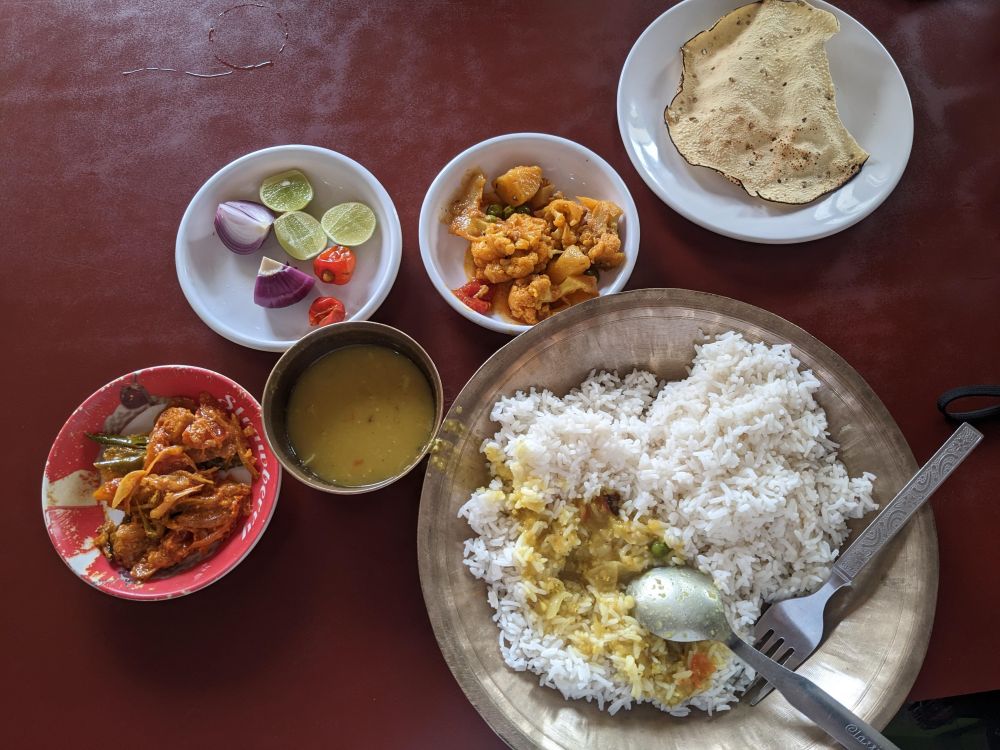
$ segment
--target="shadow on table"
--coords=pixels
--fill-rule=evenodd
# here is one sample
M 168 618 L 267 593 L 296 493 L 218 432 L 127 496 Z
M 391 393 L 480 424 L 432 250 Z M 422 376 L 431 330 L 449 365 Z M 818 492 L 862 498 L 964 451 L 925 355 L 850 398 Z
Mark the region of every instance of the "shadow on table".
M 896 743 L 903 750 L 1000 750 L 1000 690 L 982 693 L 906 704 L 884 730 L 886 737 Z
M 117 662 L 120 670 L 155 693 L 190 690 L 202 695 L 251 678 L 276 661 L 295 663 L 306 658 L 297 635 L 303 624 L 315 616 L 315 581 L 297 566 L 318 565 L 310 555 L 318 555 L 321 550 L 295 550 L 295 555 L 281 549 L 294 546 L 289 529 L 293 526 L 292 513 L 276 513 L 268 531 L 252 553 L 236 569 L 204 590 L 171 601 L 139 603 L 116 599 L 102 599 L 94 606 L 95 616 L 106 619 L 103 629 L 110 637 L 93 647 L 103 649 L 104 658 Z M 270 592 L 266 598 L 260 592 Z

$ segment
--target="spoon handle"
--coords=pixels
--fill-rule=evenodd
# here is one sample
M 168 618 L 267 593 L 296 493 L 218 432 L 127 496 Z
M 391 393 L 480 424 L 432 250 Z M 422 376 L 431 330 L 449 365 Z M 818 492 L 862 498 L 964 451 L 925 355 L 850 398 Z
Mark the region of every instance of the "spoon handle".
M 863 748 L 867 750 L 899 750 L 899 748 L 808 679 L 781 666 L 733 634 L 725 642 L 735 655 L 751 667 L 782 693 L 787 701 L 824 730 L 846 748 Z

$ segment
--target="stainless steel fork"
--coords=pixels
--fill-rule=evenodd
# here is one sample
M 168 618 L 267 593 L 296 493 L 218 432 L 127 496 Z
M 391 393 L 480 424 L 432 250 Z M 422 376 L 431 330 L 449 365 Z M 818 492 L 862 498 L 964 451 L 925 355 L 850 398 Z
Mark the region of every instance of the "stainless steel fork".
M 755 624 L 754 641 L 756 648 L 787 668 L 793 671 L 816 650 L 824 636 L 824 613 L 827 602 L 837 590 L 851 586 L 858 573 L 900 530 L 983 438 L 980 432 L 967 423 L 963 423 L 884 508 L 836 561 L 827 580 L 819 590 L 809 595 L 772 604 Z M 774 688 L 760 677 L 746 691 L 746 696 L 757 690 L 749 702 L 755 706 Z

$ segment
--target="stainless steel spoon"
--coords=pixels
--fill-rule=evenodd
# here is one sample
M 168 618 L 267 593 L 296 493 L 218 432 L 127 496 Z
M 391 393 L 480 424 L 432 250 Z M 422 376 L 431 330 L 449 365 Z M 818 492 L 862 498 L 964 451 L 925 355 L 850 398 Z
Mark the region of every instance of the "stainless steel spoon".
M 785 696 L 787 701 L 847 748 L 865 748 L 869 750 L 900 750 L 896 746 L 805 677 L 784 668 L 735 635 L 727 619 L 719 593 L 710 577 L 690 568 L 680 567 L 660 567 L 649 570 L 629 584 L 628 592 L 635 600 L 635 618 L 649 631 L 667 640 L 682 642 L 709 640 L 721 641 L 739 658 L 760 674 Z

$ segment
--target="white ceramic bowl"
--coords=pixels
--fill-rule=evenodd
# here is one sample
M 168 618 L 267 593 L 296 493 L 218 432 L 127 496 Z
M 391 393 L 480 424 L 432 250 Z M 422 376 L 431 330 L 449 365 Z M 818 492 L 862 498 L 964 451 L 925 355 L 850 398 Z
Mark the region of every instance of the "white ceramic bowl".
M 393 203 L 385 189 L 369 171 L 350 158 L 326 148 L 304 145 L 284 145 L 249 153 L 222 168 L 199 189 L 185 211 L 177 234 L 175 258 L 179 283 L 189 303 L 202 320 L 217 333 L 238 344 L 265 351 L 284 351 L 309 331 L 307 310 L 317 296 L 334 296 L 344 303 L 349 320 L 367 320 L 386 298 L 398 272 L 402 248 L 400 223 Z M 266 177 L 297 167 L 306 174 L 314 189 L 314 197 L 305 210 L 318 218 L 330 207 L 346 201 L 359 201 L 371 207 L 378 221 L 373 237 L 355 249 L 358 264 L 350 282 L 342 286 L 317 282 L 305 299 L 286 308 L 266 309 L 253 302 L 254 281 L 263 256 L 290 263 L 312 276 L 312 261 L 296 261 L 286 254 L 271 233 L 260 250 L 246 256 L 230 252 L 215 234 L 214 217 L 218 203 L 233 200 L 259 201 L 259 186 Z
M 423 263 L 434 286 L 451 307 L 468 319 L 486 328 L 512 335 L 528 330 L 531 326 L 515 324 L 494 315 L 485 315 L 474 311 L 461 302 L 452 291 L 468 281 L 464 267 L 468 241 L 451 234 L 442 218 L 457 194 L 467 173 L 476 168 L 483 170 L 489 181 L 516 165 L 539 165 L 547 179 L 569 197 L 584 196 L 612 201 L 623 209 L 619 230 L 626 259 L 620 267 L 601 273 L 599 287 L 600 295 L 608 295 L 622 290 L 632 273 L 639 247 L 639 220 L 634 202 L 624 182 L 606 161 L 590 150 L 574 142 L 557 136 L 534 133 L 517 133 L 495 137 L 470 147 L 451 160 L 434 179 L 424 199 L 419 219 L 419 241 Z

